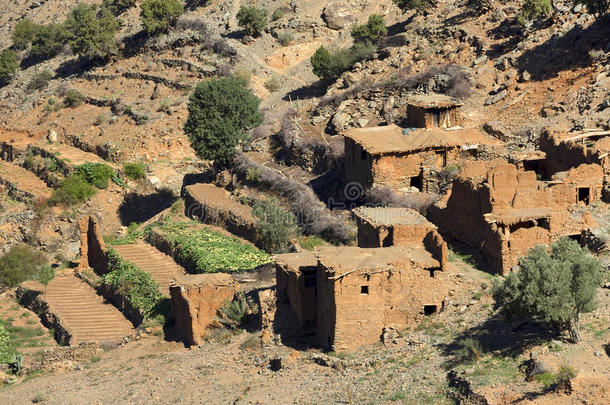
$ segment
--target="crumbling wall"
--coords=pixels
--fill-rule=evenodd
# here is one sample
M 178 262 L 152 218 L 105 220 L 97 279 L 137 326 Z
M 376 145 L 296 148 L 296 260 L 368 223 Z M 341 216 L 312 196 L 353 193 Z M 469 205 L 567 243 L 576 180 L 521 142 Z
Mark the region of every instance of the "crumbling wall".
M 276 264 L 277 295 L 278 301 L 288 303 L 293 310 L 300 324 L 301 329 L 305 331 L 315 326 L 316 314 L 316 309 L 315 305 L 316 295 L 315 274 L 316 270 L 316 266 L 305 266 L 294 269 L 288 268 L 280 264 Z M 303 272 L 311 272 L 314 276 L 309 280 L 305 280 L 307 278 Z
M 448 262 L 448 247 L 446 243 L 443 239 L 441 235 L 435 230 L 430 230 L 423 239 L 423 244 L 427 251 L 431 253 L 433 258 L 438 261 L 439 261 L 441 270 L 445 270 Z
M 428 108 L 407 104 L 407 116 L 409 124 L 416 128 L 448 128 L 456 126 L 460 124 L 461 118 L 458 108 L 454 107 L 450 108 Z
M 190 346 L 201 344 L 206 334 L 206 329 L 213 321 L 219 309 L 234 297 L 238 287 L 236 283 L 230 275 L 222 273 L 211 274 L 183 275 L 170 286 L 171 306 L 171 313 L 176 325 L 176 329 L 180 334 L 185 343 Z
M 79 271 L 86 268 L 92 268 L 99 274 L 104 274 L 106 271 L 106 258 L 105 254 L 106 250 L 105 243 L 100 233 L 97 221 L 94 217 L 88 216 L 80 219 L 78 224 L 80 235 L 80 260 L 78 268 Z
M 373 157 L 363 149 L 363 147 L 350 138 L 346 137 L 345 139 L 345 156 L 344 160 L 345 170 L 345 176 L 346 182 L 356 182 L 360 184 L 365 188 L 371 187 L 374 183 L 373 174 Z
M 588 164 L 592 163 L 599 164 L 601 163 L 597 157 L 595 152 L 587 148 L 584 144 L 580 144 L 572 141 L 562 141 L 559 133 L 546 128 L 541 134 L 539 140 L 539 148 L 546 153 L 547 158 L 545 164 L 549 172 L 554 173 L 568 170 L 574 167 L 577 167 L 583 164 Z

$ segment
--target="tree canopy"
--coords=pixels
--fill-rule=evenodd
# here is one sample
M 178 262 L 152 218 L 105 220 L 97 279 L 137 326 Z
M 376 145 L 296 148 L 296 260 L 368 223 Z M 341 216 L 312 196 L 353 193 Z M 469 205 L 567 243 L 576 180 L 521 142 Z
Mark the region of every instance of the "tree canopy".
M 387 34 L 387 28 L 385 24 L 383 16 L 376 14 L 371 14 L 366 24 L 358 25 L 354 26 L 351 31 L 351 34 L 355 42 L 367 42 L 373 44 L 379 44 Z
M 436 7 L 437 4 L 437 0 L 391 0 L 404 12 L 411 10 L 415 10 L 419 12 L 422 12 L 428 9 Z
M 247 87 L 245 81 L 232 77 L 225 77 L 217 79 L 208 80 L 198 84 L 189 99 L 188 109 L 189 115 L 184 127 L 193 148 L 199 157 L 216 161 L 221 164 L 229 163 L 235 152 L 235 146 L 247 139 L 247 130 L 259 125 L 263 122 L 263 117 L 259 110 L 260 101 Z
M 141 21 L 147 33 L 151 36 L 155 36 L 168 31 L 171 26 L 175 23 L 177 19 L 184 11 L 183 4 L 178 0 L 143 0 L 141 4 Z
M 9 49 L 0 52 L 0 84 L 4 84 L 14 77 L 15 74 L 19 67 L 19 65 L 17 61 L 15 52 Z
M 581 313 L 591 312 L 596 307 L 596 295 L 601 283 L 601 266 L 598 260 L 585 250 L 576 242 L 568 238 L 563 238 L 551 245 L 551 254 L 545 246 L 534 247 L 520 262 L 520 272 L 509 274 L 503 283 L 494 285 L 493 296 L 497 306 L 507 318 L 528 318 L 549 323 L 558 331 L 567 330 L 574 341 L 580 341 L 579 317 Z
M 239 26 L 243 27 L 246 33 L 249 35 L 257 37 L 261 35 L 264 30 L 267 26 L 267 10 L 259 8 L 253 7 L 241 6 L 239 11 L 237 15 Z
M 65 25 L 66 29 L 71 33 L 72 37 L 69 43 L 74 52 L 82 56 L 86 56 L 103 59 L 107 58 L 117 50 L 115 35 L 119 27 L 119 22 L 107 8 L 99 8 L 96 6 L 83 3 L 79 3 L 76 7 L 69 12 Z

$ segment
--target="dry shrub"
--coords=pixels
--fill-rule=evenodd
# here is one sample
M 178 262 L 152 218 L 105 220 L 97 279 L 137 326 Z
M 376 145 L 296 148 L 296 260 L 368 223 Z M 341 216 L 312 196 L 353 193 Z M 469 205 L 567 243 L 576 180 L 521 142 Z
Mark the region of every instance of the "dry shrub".
M 271 133 L 271 130 L 267 125 L 263 124 L 252 129 L 250 133 L 250 139 L 252 140 L 256 140 L 268 137 Z
M 290 205 L 290 210 L 296 217 L 304 232 L 308 234 L 318 234 L 336 242 L 345 243 L 349 241 L 349 232 L 342 220 L 334 216 L 331 212 L 316 196 L 311 188 L 304 184 L 286 177 L 274 170 L 259 164 L 240 154 L 235 157 L 233 170 L 241 180 L 245 180 L 249 172 L 254 168 L 259 173 L 253 185 L 273 192 L 284 198 Z
M 176 29 L 180 31 L 184 31 L 189 30 L 198 33 L 203 36 L 208 33 L 208 28 L 205 22 L 201 18 L 181 16 L 176 23 Z
M 424 214 L 428 208 L 438 199 L 438 195 L 423 193 L 410 193 L 408 194 L 396 192 L 387 186 L 377 186 L 372 187 L 365 192 L 365 198 L 367 205 L 370 205 L 386 207 L 397 207 L 414 209 Z
M 423 89 L 429 92 L 434 91 L 452 96 L 458 98 L 467 98 L 471 93 L 471 85 L 465 72 L 460 66 L 453 64 L 445 64 L 447 65 L 436 66 L 431 68 L 424 72 L 413 75 L 405 76 L 400 74 L 394 84 L 394 86 L 405 89 Z M 440 84 L 440 88 L 434 89 L 428 88 L 431 79 L 440 75 L 445 75 L 450 78 L 446 83 Z

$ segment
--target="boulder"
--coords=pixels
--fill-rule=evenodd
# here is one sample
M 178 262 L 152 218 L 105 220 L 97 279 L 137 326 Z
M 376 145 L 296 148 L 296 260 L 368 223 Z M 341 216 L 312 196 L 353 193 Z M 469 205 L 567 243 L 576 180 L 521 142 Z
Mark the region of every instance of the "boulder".
M 213 321 L 219 309 L 228 301 L 232 300 L 237 290 L 237 284 L 229 274 L 221 273 L 210 274 L 184 275 L 175 280 L 170 287 L 171 305 L 171 312 L 176 325 L 176 329 L 180 334 L 185 344 L 190 346 L 201 344 L 206 334 L 206 329 Z
M 344 112 L 335 114 L 331 121 L 331 123 L 333 130 L 337 133 L 338 133 L 344 130 L 347 126 L 351 119 L 350 115 L 347 113 L 342 113 Z
M 49 130 L 49 132 L 47 136 L 47 141 L 48 139 L 49 143 L 56 143 L 58 139 L 58 136 L 55 130 Z
M 324 8 L 322 13 L 322 17 L 326 24 L 328 28 L 335 30 L 339 30 L 344 28 L 352 23 L 353 19 L 353 12 L 348 2 L 344 1 L 336 1 Z

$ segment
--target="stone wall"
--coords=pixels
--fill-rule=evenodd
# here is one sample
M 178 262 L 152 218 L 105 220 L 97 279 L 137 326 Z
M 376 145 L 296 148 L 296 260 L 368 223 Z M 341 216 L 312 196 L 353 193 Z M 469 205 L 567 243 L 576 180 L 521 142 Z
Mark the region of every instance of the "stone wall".
M 106 250 L 105 243 L 100 233 L 97 220 L 90 216 L 80 218 L 78 224 L 80 235 L 80 261 L 77 270 L 82 270 L 86 268 L 92 268 L 99 274 L 104 274 L 107 270 L 105 252 Z
M 175 322 L 176 328 L 187 346 L 200 345 L 206 335 L 206 328 L 212 323 L 219 309 L 228 302 L 232 300 L 238 288 L 237 284 L 230 275 L 222 273 L 211 274 L 183 275 L 170 286 L 171 306 L 171 314 Z

